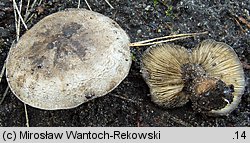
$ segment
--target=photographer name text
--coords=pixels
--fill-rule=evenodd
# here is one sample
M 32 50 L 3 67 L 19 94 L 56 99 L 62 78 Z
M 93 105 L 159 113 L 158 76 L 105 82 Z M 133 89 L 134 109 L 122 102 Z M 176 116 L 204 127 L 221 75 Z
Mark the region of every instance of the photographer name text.
M 121 131 L 116 130 L 112 131 L 103 131 L 99 132 L 85 131 L 87 132 L 72 131 L 68 130 L 70 131 L 60 132 L 51 132 L 47 131 L 43 132 L 20 131 L 16 131 L 8 132 L 4 131 L 2 135 L 2 137 L 4 141 L 11 140 L 13 141 L 18 140 L 59 140 L 63 139 L 74 140 L 107 140 L 105 139 L 122 140 L 159 140 L 161 137 L 160 131 L 145 132 L 141 132 Z

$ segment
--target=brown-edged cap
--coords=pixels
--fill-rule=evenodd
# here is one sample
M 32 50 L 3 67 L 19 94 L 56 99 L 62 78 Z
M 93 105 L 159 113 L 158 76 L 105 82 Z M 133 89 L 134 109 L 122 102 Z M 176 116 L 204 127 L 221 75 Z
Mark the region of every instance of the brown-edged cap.
M 219 109 L 210 111 L 210 113 L 215 114 L 222 115 L 226 115 L 232 112 L 237 106 L 241 100 L 241 97 L 244 92 L 245 86 L 245 80 L 243 68 L 241 63 L 237 55 L 233 49 L 233 48 L 226 44 L 221 42 L 217 42 L 209 39 L 202 42 L 194 49 L 193 50 L 192 55 L 190 59 L 190 62 L 199 64 L 205 70 L 207 75 L 211 77 L 213 77 L 223 81 L 227 86 L 233 86 L 233 90 L 234 90 L 232 93 L 233 97 L 233 101 L 232 102 L 227 104 L 224 108 Z
M 130 41 L 128 36 L 122 28 L 115 22 L 109 18 L 99 13 L 83 9 L 70 9 L 58 12 L 50 15 L 41 20 L 23 35 L 18 42 L 18 43 L 11 47 L 7 60 L 6 69 L 7 80 L 12 91 L 20 100 L 29 105 L 38 108 L 50 110 L 72 108 L 77 106 L 94 98 L 102 96 L 114 89 L 127 75 L 130 69 L 131 61 L 129 45 Z

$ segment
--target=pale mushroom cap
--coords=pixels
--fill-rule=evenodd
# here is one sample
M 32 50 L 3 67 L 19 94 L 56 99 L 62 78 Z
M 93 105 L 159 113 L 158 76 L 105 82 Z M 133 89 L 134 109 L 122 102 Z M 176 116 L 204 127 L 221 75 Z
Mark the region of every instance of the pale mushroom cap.
M 226 115 L 232 112 L 236 108 L 239 103 L 245 87 L 245 80 L 243 68 L 241 63 L 237 55 L 231 47 L 225 43 L 217 42 L 213 40 L 205 40 L 195 48 L 190 51 L 180 46 L 176 45 L 168 44 L 160 45 L 147 49 L 142 59 L 142 74 L 150 89 L 151 97 L 152 101 L 161 106 L 167 107 L 169 108 L 182 106 L 184 104 L 188 101 L 189 95 L 183 91 L 184 83 L 183 79 L 182 66 L 188 63 L 198 65 L 202 67 L 207 75 L 214 78 L 222 80 L 225 84 L 234 86 L 233 101 L 225 107 L 219 110 L 213 110 L 209 112 L 217 115 Z
M 129 45 L 130 41 L 128 36 L 122 28 L 115 22 L 109 18 L 101 14 L 83 9 L 69 9 L 69 10 L 58 12 L 50 15 L 41 20 L 22 36 L 16 45 L 12 46 L 9 53 L 6 65 L 6 70 L 7 80 L 12 91 L 20 100 L 29 105 L 37 108 L 51 110 L 72 108 L 77 106 L 94 98 L 102 96 L 113 90 L 127 75 L 130 69 L 131 61 Z

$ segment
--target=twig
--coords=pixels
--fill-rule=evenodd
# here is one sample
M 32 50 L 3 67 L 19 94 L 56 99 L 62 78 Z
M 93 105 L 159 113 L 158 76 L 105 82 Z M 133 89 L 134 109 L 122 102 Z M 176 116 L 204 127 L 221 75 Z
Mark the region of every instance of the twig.
M 91 10 L 92 12 L 92 10 L 88 2 L 86 1 L 88 0 L 85 0 L 85 2 L 87 5 L 90 11 Z
M 4 100 L 8 92 L 9 88 L 9 86 L 6 87 L 8 88 L 6 88 L 1 100 L 0 99 L 0 103 L 1 105 Z
M 201 33 L 192 33 L 182 34 L 172 35 L 160 37 L 155 38 L 147 40 L 137 42 L 129 44 L 131 45 L 129 46 L 146 46 L 156 44 L 168 42 L 177 40 L 182 39 L 183 39 L 196 36 L 197 35 L 206 34 L 209 32 L 203 32 Z M 161 41 L 156 41 L 158 40 L 163 40 Z M 171 39 L 168 38 L 173 38 Z M 165 40 L 162 39 L 167 39 Z M 154 42 L 155 41 L 157 42 Z
M 115 8 L 110 4 L 108 0 L 105 0 L 106 3 L 113 9 Z

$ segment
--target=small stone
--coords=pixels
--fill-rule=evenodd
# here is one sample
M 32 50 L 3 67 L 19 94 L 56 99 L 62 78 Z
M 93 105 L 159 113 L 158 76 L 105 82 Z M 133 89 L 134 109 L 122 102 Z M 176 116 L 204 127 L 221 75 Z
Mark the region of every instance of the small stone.
M 0 11 L 0 19 L 2 19 L 4 17 L 5 13 L 5 12 Z
M 138 31 L 137 29 L 137 34 L 139 34 L 143 31 L 140 29 Z
M 147 11 L 149 11 L 151 7 L 149 4 L 145 9 Z

